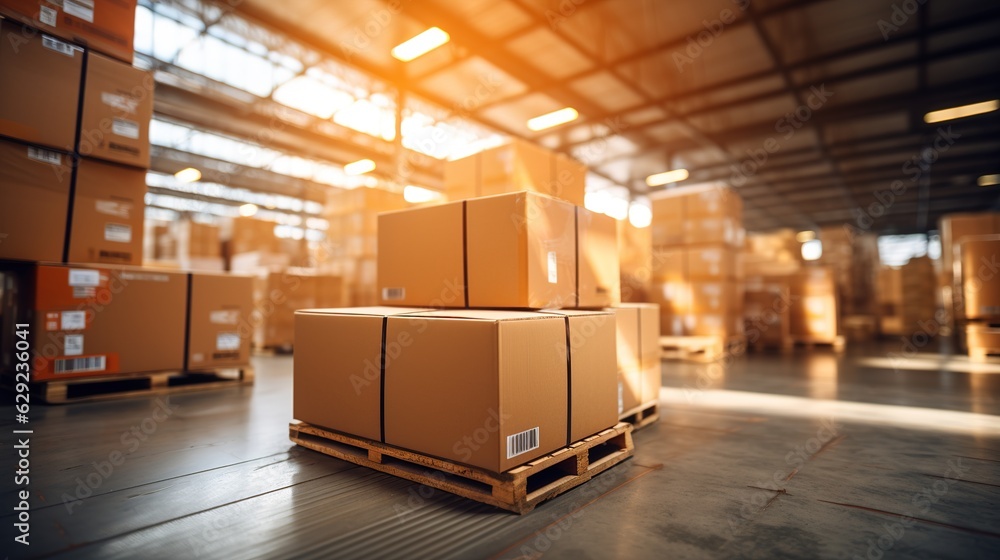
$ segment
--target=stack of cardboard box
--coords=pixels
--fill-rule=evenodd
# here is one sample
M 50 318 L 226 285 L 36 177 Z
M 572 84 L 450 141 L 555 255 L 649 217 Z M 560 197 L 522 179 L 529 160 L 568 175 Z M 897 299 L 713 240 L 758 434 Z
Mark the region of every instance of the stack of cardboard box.
M 148 131 L 153 107 L 153 75 L 131 66 L 136 2 L 127 0 L 97 0 L 86 2 L 7 0 L 0 7 L 0 65 L 0 219 L 0 261 L 6 296 L 2 301 L 2 344 L 12 344 L 15 323 L 29 323 L 34 355 L 32 381 L 171 371 L 195 371 L 248 364 L 249 337 L 240 332 L 251 312 L 250 278 L 182 273 L 138 267 L 142 264 L 146 181 L 150 155 Z M 4 361 L 14 354 L 4 349 Z
M 901 323 L 900 334 L 907 337 L 912 337 L 921 332 L 932 337 L 938 335 L 942 326 L 938 324 L 937 281 L 933 263 L 929 257 L 913 257 L 907 263 L 899 269 L 899 286 L 901 294 L 901 303 L 899 316 Z
M 961 245 L 967 238 L 1000 234 L 1000 213 L 992 212 L 958 213 L 946 215 L 940 219 L 939 226 L 941 245 L 941 267 L 939 283 L 942 302 L 946 316 L 942 319 L 946 326 L 955 335 L 959 346 L 965 348 L 968 331 L 966 323 L 969 319 L 966 315 L 966 308 L 963 296 L 964 287 L 962 278 L 969 277 L 961 260 Z
M 768 276 L 797 273 L 802 266 L 803 262 L 801 252 L 802 243 L 797 240 L 797 232 L 793 229 L 786 228 L 770 232 L 747 232 L 743 257 L 745 275 L 750 276 Z
M 651 228 L 653 251 L 651 300 L 660 305 L 662 334 L 672 336 L 713 336 L 722 340 L 741 339 L 743 335 L 743 276 L 741 250 L 743 244 L 742 201 L 729 187 L 715 187 L 667 191 L 653 199 L 653 220 Z
M 533 189 L 386 213 L 378 216 L 378 307 L 298 311 L 296 318 L 294 415 L 300 421 L 494 472 L 506 471 L 613 426 L 627 406 L 659 393 L 659 370 L 655 305 L 618 306 L 620 294 L 615 221 Z M 529 152 L 521 146 L 512 149 L 510 169 L 517 170 L 514 184 L 536 174 Z M 469 197 L 477 193 L 475 185 L 465 187 Z
M 629 220 L 618 220 L 617 224 L 618 228 L 618 247 L 622 297 L 622 301 L 629 302 L 644 302 L 649 301 L 652 273 L 652 236 L 650 227 L 639 228 L 632 225 Z
M 987 357 L 1000 355 L 1000 263 L 1000 234 L 993 235 L 965 236 L 959 244 L 956 270 L 958 277 L 957 282 L 961 286 L 960 299 L 965 345 L 971 358 L 978 361 L 984 361 Z
M 879 271 L 877 279 L 877 310 L 879 317 L 879 330 L 882 335 L 897 336 L 903 334 L 903 327 L 902 310 L 904 301 L 902 271 L 900 267 L 882 267 Z
M 831 267 L 835 276 L 842 315 L 847 316 L 873 316 L 876 310 L 877 304 L 875 285 L 880 264 L 877 243 L 877 235 L 859 233 L 847 227 L 829 227 L 820 229 L 818 237 L 822 245 L 822 254 L 819 259 L 819 264 Z
M 347 292 L 348 304 L 356 306 L 377 305 L 376 270 L 376 259 L 378 244 L 378 213 L 403 209 L 410 206 L 401 194 L 377 189 L 360 188 L 329 194 L 325 216 L 329 224 L 326 241 L 320 245 L 316 259 L 320 270 L 343 277 Z
M 215 225 L 197 222 L 189 219 L 161 224 L 154 220 L 146 220 L 144 239 L 144 265 L 162 268 L 175 268 L 179 270 L 223 272 L 227 269 L 222 253 L 222 243 L 220 239 L 220 228 Z

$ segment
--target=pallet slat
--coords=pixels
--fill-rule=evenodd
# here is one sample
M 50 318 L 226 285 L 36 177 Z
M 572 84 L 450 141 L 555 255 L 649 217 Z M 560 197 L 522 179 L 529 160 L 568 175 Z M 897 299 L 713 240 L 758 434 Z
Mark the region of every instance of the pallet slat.
M 413 452 L 378 442 L 335 432 L 294 420 L 289 426 L 289 438 L 298 445 L 337 458 L 519 514 L 528 513 L 541 502 L 561 494 L 587 481 L 594 476 L 631 457 L 634 452 L 631 424 L 623 423 L 502 474 Z M 531 488 L 530 480 L 540 475 L 557 476 L 536 488 Z M 599 454 L 591 459 L 591 451 Z
M 628 423 L 632 425 L 634 431 L 641 429 L 654 423 L 659 420 L 659 406 L 657 402 L 644 404 L 630 411 L 626 411 L 619 417 L 619 421 Z
M 745 338 L 741 336 L 660 336 L 661 357 L 665 359 L 673 359 L 703 361 L 711 361 L 727 353 L 739 354 L 745 350 L 746 344 Z

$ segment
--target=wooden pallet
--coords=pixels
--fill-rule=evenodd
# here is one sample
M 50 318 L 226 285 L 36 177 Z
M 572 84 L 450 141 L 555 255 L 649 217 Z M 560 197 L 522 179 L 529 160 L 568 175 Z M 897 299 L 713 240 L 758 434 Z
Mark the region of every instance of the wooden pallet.
M 284 345 L 280 346 L 253 347 L 253 355 L 258 356 L 263 356 L 268 357 L 293 355 L 293 345 Z
M 789 338 L 781 342 L 767 341 L 768 342 L 747 343 L 747 352 L 778 352 L 784 354 L 792 352 L 794 349 L 795 345 L 793 340 Z
M 1000 324 L 990 321 L 967 321 L 959 330 L 964 336 L 963 344 L 967 349 L 970 361 L 977 362 L 993 361 L 1000 356 Z
M 968 349 L 969 360 L 973 362 L 982 363 L 1000 361 L 1000 348 L 970 347 Z
M 657 402 L 645 404 L 624 413 L 618 418 L 622 422 L 626 422 L 632 425 L 633 431 L 641 429 L 658 421 L 659 419 L 659 406 Z
M 499 473 L 413 452 L 378 442 L 323 429 L 294 420 L 289 426 L 290 440 L 299 445 L 347 461 L 480 502 L 520 514 L 529 512 L 542 502 L 559 495 L 589 480 L 594 476 L 631 457 L 634 453 L 631 424 L 623 423 L 509 471 Z
M 726 338 L 714 336 L 660 336 L 661 357 L 665 359 L 695 361 L 712 361 L 728 353 L 735 354 L 743 354 L 746 349 L 746 342 L 744 337 L 736 336 Z
M 827 347 L 832 348 L 835 352 L 840 352 L 844 350 L 846 346 L 846 342 L 844 337 L 839 335 L 833 339 L 820 339 L 805 337 L 793 337 L 794 345 L 797 347 L 802 347 L 811 350 L 820 347 Z
M 31 393 L 47 404 L 61 404 L 98 401 L 143 396 L 169 394 L 250 385 L 254 383 L 254 370 L 250 365 L 238 368 L 222 368 L 205 372 L 193 372 L 171 371 L 151 373 L 112 375 L 89 378 L 79 378 L 31 383 Z

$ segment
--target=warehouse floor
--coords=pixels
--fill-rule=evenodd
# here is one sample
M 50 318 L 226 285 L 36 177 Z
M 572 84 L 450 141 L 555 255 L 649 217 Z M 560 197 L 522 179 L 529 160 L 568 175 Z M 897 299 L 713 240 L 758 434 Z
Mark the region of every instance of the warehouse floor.
M 635 458 L 520 517 L 292 446 L 286 436 L 291 410 L 291 357 L 255 358 L 258 379 L 256 387 L 176 395 L 166 404 L 146 399 L 32 409 L 31 487 L 34 493 L 30 554 L 80 558 L 419 558 L 592 558 L 815 557 L 864 558 L 893 557 L 1000 558 L 1000 368 L 927 352 L 904 360 L 893 356 L 903 351 L 898 343 L 850 347 L 843 357 L 824 350 L 783 355 L 749 355 L 724 369 L 698 364 L 664 363 L 661 423 L 637 433 Z M 11 542 L 12 514 L 0 518 L 6 544 Z M 3 407 L 4 429 L 11 429 L 12 409 Z M 8 487 L 0 503 L 16 502 Z M 116 467 L 108 461 L 130 451 Z

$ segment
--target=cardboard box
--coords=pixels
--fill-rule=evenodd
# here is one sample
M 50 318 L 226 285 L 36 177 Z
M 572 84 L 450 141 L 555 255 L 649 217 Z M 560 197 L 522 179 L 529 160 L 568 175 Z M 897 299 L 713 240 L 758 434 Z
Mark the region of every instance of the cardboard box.
M 34 381 L 44 381 L 74 377 L 87 377 L 121 373 L 134 373 L 179 370 L 184 366 L 186 307 L 188 290 L 186 274 L 133 267 L 100 267 L 81 265 L 38 265 L 36 273 L 33 331 L 35 352 Z
M 686 250 L 682 247 L 656 247 L 652 253 L 652 276 L 653 282 L 660 283 L 681 283 L 687 280 L 686 266 Z
M 568 443 L 579 441 L 615 425 L 619 415 L 617 391 L 619 370 L 616 355 L 616 316 L 608 311 L 588 311 L 567 310 L 545 312 L 564 317 L 568 347 L 564 345 L 563 358 L 569 365 Z
M 577 231 L 577 307 L 586 308 L 599 308 L 617 306 L 621 301 L 620 275 L 616 219 L 592 212 L 581 207 L 576 207 Z
M 1000 234 L 989 236 L 967 236 L 960 243 L 962 294 L 964 311 L 966 319 L 981 319 L 994 320 L 1000 317 L 1000 272 L 996 269 L 1000 260 Z
M 564 154 L 554 154 L 554 174 L 547 194 L 566 201 L 579 207 L 584 206 L 587 169 L 586 165 Z
M 480 175 L 479 177 L 480 160 L 479 153 L 455 160 L 446 161 L 444 165 L 444 190 L 449 201 L 458 201 L 479 196 Z
M 652 234 L 652 247 L 658 247 L 679 245 L 684 243 L 684 209 L 682 200 L 677 197 L 651 197 L 652 221 L 650 226 Z
M 564 318 L 548 314 L 510 311 L 472 310 L 451 310 L 389 317 L 386 322 L 386 341 L 409 340 L 413 341 L 385 363 L 384 414 L 385 443 L 496 472 L 506 471 L 567 445 L 568 370 L 565 349 L 567 335 Z M 371 390 L 372 398 L 377 398 L 378 390 Z
M 478 197 L 525 191 L 552 196 L 578 206 L 583 206 L 587 169 L 586 165 L 562 154 L 556 154 L 536 144 L 520 139 L 513 139 L 502 145 L 492 147 L 460 159 L 445 162 L 444 190 L 449 200 L 455 201 Z
M 942 251 L 941 257 L 943 270 L 950 275 L 954 274 L 953 270 L 959 249 L 958 244 L 966 237 L 996 234 L 1000 233 L 1000 213 L 992 212 L 982 212 L 980 213 L 959 213 L 946 215 L 940 219 L 939 227 L 941 239 Z
M 421 305 L 433 307 L 463 307 L 467 305 L 465 285 L 465 241 L 464 236 L 465 202 L 454 202 L 440 205 L 381 214 L 379 218 L 379 230 L 377 258 L 378 270 L 379 301 L 383 305 Z
M 554 165 L 552 152 L 533 143 L 518 139 L 512 139 L 509 143 L 481 151 L 476 155 L 480 158 L 479 169 L 480 186 L 477 192 L 477 196 L 489 196 L 521 191 L 528 191 L 541 194 L 550 194 Z
M 397 325 L 391 337 L 386 337 L 386 318 L 421 310 L 398 308 L 373 307 L 355 308 L 301 310 L 295 314 L 295 350 L 293 380 L 293 416 L 298 420 L 337 431 L 382 442 L 382 383 L 383 347 L 386 351 L 386 366 L 392 365 L 393 359 L 409 351 L 415 337 L 423 332 L 421 324 Z
M 253 333 L 250 319 L 253 308 L 253 278 L 248 276 L 201 273 L 191 273 L 190 278 L 186 369 L 191 371 L 242 366 L 249 363 L 250 344 Z
M 78 47 L 22 27 L 9 21 L 0 21 L 0 134 L 68 152 L 73 150 L 78 117 L 79 97 L 84 51 Z M 11 2 L 4 2 L 0 7 L 1 12 Z
M 744 315 L 746 323 L 747 344 L 756 345 L 784 346 L 790 339 L 791 332 L 790 321 L 790 315 L 791 299 L 789 287 L 786 283 L 778 282 L 764 282 L 753 286 L 748 285 L 745 292 L 744 301 Z
M 265 272 L 256 278 L 254 284 L 254 308 L 252 322 L 256 328 L 254 335 L 254 345 L 263 348 L 291 348 L 295 342 L 294 328 L 296 310 L 323 307 L 340 307 L 346 304 L 342 278 L 338 276 L 317 274 L 310 270 L 292 267 L 282 271 Z
M 684 196 L 684 208 L 686 219 L 699 218 L 731 218 L 742 221 L 742 198 L 731 189 L 727 187 L 711 187 L 703 189 L 694 190 Z
M 691 279 L 732 279 L 737 277 L 737 252 L 729 246 L 711 246 L 707 247 L 695 247 L 685 250 L 685 260 L 687 276 Z
M 90 53 L 88 57 L 77 153 L 85 157 L 92 157 L 142 168 L 148 168 L 150 164 L 149 126 L 153 111 L 154 80 L 153 74 L 95 53 Z
M 832 267 L 810 267 L 789 278 L 789 285 L 791 301 L 790 312 L 790 323 L 791 333 L 794 338 L 802 338 L 829 342 L 834 340 L 839 333 L 839 310 L 834 273 Z
M 686 245 L 709 244 L 724 244 L 737 248 L 742 242 L 741 228 L 738 221 L 731 217 L 687 217 L 683 224 L 683 241 Z
M 72 172 L 68 155 L 0 140 L 0 201 L 0 259 L 15 259 L 58 262 L 62 261 L 66 230 Z
M 131 64 L 133 56 L 136 0 L 5 0 L 0 6 L 0 13 L 33 27 L 100 52 Z
M 661 383 L 660 360 L 660 311 L 658 305 L 646 303 L 624 303 L 620 306 L 609 310 L 615 313 L 619 386 L 618 390 L 618 412 L 620 416 L 631 414 L 637 408 L 658 401 Z
M 472 199 L 466 202 L 466 250 L 469 306 L 473 307 L 494 308 L 558 308 L 575 306 L 576 245 L 575 207 L 566 202 L 528 192 Z
M 90 263 L 136 264 L 142 263 L 142 241 L 146 187 L 146 170 L 106 163 L 97 160 L 81 159 L 78 165 L 72 210 L 71 225 L 67 260 L 71 262 Z

